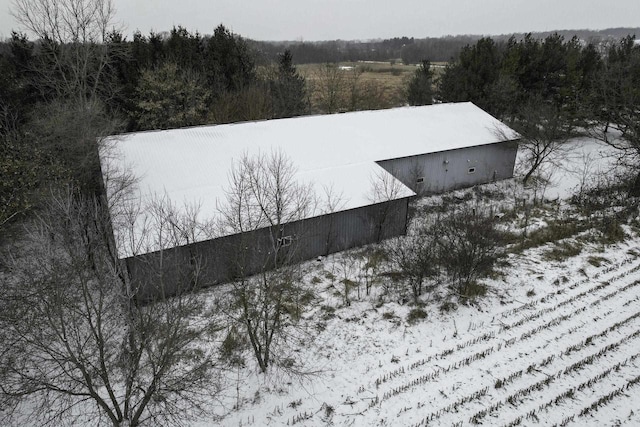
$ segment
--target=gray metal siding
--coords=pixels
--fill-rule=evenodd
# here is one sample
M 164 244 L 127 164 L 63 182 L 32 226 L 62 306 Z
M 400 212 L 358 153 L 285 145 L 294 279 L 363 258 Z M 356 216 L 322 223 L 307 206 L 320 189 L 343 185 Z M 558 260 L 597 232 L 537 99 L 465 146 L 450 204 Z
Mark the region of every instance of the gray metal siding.
M 196 282 L 204 287 L 226 282 L 238 277 L 255 274 L 269 269 L 274 235 L 292 236 L 293 244 L 280 250 L 293 262 L 299 262 L 351 248 L 376 242 L 405 233 L 409 198 L 405 198 L 344 211 L 340 211 L 284 225 L 280 231 L 265 228 L 242 234 L 233 235 L 128 258 L 125 261 L 133 287 L 138 290 L 137 296 L 141 301 L 149 300 L 158 295 L 174 295 L 191 289 Z
M 517 151 L 517 141 L 499 143 L 473 147 L 381 161 L 378 164 L 420 195 L 441 193 L 455 189 L 462 188 L 512 177 Z M 423 179 L 422 183 L 417 182 L 418 177 Z

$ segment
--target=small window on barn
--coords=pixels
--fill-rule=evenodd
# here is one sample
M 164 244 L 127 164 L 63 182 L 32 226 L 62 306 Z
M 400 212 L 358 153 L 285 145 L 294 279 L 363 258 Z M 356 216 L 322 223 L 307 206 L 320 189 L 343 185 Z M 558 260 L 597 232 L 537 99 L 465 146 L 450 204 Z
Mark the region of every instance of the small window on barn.
M 293 241 L 293 238 L 290 234 L 289 236 L 285 236 L 283 237 L 278 239 L 278 243 L 283 247 L 289 246 L 291 245 Z
M 424 178 L 422 177 L 420 177 L 416 179 L 416 183 L 422 183 L 424 182 Z
M 468 174 L 474 174 L 476 172 L 476 168 L 474 167 L 472 167 L 468 169 Z

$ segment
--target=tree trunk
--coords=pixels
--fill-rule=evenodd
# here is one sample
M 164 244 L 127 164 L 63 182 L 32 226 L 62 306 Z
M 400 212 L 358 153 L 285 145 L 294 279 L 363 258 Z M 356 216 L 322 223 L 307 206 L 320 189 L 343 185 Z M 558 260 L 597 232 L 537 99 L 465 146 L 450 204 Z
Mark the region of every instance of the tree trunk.
M 640 196 L 640 171 L 639 171 L 629 189 L 628 196 L 631 197 L 635 197 Z

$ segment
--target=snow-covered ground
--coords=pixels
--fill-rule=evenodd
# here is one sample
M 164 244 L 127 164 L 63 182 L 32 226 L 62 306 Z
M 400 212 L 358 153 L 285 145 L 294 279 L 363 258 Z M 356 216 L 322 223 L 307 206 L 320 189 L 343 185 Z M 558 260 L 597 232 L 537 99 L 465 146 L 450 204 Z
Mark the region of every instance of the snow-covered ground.
M 240 379 L 240 410 L 232 411 L 223 421 L 224 425 L 383 425 L 470 424 L 474 420 L 489 425 L 502 425 L 521 419 L 525 425 L 539 420 L 547 424 L 560 423 L 573 417 L 574 425 L 608 425 L 627 422 L 633 425 L 640 422 L 637 400 L 640 395 L 640 380 L 640 240 L 636 239 L 607 250 L 600 268 L 588 263 L 588 253 L 556 265 L 550 265 L 529 252 L 510 261 L 519 265 L 502 280 L 492 283 L 494 294 L 477 307 L 460 306 L 452 312 L 442 313 L 434 303 L 427 319 L 411 325 L 405 321 L 410 307 L 391 302 L 378 307 L 368 301 L 355 302 L 349 307 L 339 307 L 313 339 L 299 345 L 299 356 L 310 370 L 322 371 L 302 382 L 275 376 L 250 375 Z M 597 405 L 600 399 L 611 394 L 616 397 L 605 405 Z M 312 318 L 319 319 L 323 310 L 318 308 Z
M 567 198 L 584 188 L 596 184 L 599 179 L 604 179 L 610 176 L 620 153 L 603 143 L 587 137 L 571 139 L 563 148 L 550 157 L 549 161 L 542 165 L 541 170 L 537 174 L 548 181 L 548 185 L 541 186 L 538 190 L 543 192 L 545 198 L 553 200 Z M 522 158 L 522 151 L 519 151 L 517 169 L 522 176 L 526 167 Z
M 502 268 L 500 277 L 485 280 L 490 293 L 473 305 L 458 304 L 454 310 L 442 310 L 443 300 L 426 299 L 427 318 L 410 324 L 406 319 L 412 307 L 383 295 L 383 286 L 374 286 L 370 296 L 351 290 L 351 305 L 345 305 L 339 279 L 348 276 L 357 279 L 361 273 L 348 252 L 304 264 L 305 284 L 318 294 L 302 322 L 303 330 L 288 346 L 310 374 L 293 379 L 276 370 L 266 375 L 257 373 L 248 354 L 248 368 L 230 375 L 219 413 L 225 417 L 199 421 L 198 426 L 221 424 L 231 426 L 339 425 L 358 426 L 466 425 L 470 424 L 501 425 L 640 425 L 640 244 L 640 237 L 627 227 L 628 240 L 614 245 L 587 244 L 579 255 L 552 262 L 546 259 L 547 245 L 508 255 L 508 265 Z M 551 175 L 550 184 L 543 189 L 546 199 L 563 199 L 594 181 L 597 171 L 606 172 L 609 160 L 607 148 L 587 140 L 576 140 L 569 159 Z M 518 194 L 516 184 L 511 181 L 485 186 L 484 190 Z M 418 202 L 423 205 L 441 201 L 436 198 Z M 500 200 L 501 206 L 509 205 L 510 200 Z M 224 287 L 210 291 L 224 294 Z

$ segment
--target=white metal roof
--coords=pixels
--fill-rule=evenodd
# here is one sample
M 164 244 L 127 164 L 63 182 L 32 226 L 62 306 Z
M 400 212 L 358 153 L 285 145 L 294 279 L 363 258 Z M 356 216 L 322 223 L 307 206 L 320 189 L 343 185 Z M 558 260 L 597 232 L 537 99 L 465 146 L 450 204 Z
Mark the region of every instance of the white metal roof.
M 343 198 L 342 209 L 350 209 L 371 204 L 371 181 L 375 175 L 387 173 L 374 162 L 389 159 L 495 143 L 508 139 L 517 139 L 517 134 L 493 117 L 471 103 L 453 103 L 419 107 L 404 107 L 395 109 L 300 117 L 296 118 L 134 133 L 110 137 L 105 141 L 109 154 L 102 159 L 105 176 L 109 169 L 129 169 L 137 178 L 138 197 L 144 201 L 155 195 L 165 195 L 177 206 L 196 203 L 200 205 L 200 214 L 203 219 L 215 216 L 218 206 L 224 203 L 229 172 L 234 162 L 246 154 L 268 153 L 278 149 L 287 155 L 298 169 L 297 176 L 302 182 L 313 184 L 319 196 L 325 188 L 331 188 Z M 397 199 L 415 194 L 402 184 L 402 191 L 397 194 Z M 120 256 L 131 256 L 131 251 L 120 246 Z M 150 245 L 145 251 L 158 250 Z

